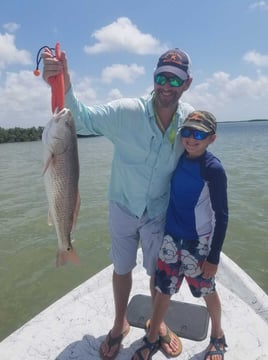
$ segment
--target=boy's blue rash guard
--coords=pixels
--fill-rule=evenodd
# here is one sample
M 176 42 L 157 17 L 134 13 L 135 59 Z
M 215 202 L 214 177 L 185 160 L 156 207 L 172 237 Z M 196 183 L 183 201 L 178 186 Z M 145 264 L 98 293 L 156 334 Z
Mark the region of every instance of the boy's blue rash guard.
M 176 239 L 195 240 L 199 237 L 209 235 L 211 238 L 211 248 L 207 261 L 214 264 L 218 264 L 221 250 L 225 236 L 228 222 L 227 180 L 225 172 L 219 160 L 211 153 L 206 151 L 202 156 L 196 159 L 191 159 L 187 158 L 185 152 L 181 157 L 177 167 L 172 178 L 171 185 L 170 201 L 167 212 L 166 228 L 166 232 Z

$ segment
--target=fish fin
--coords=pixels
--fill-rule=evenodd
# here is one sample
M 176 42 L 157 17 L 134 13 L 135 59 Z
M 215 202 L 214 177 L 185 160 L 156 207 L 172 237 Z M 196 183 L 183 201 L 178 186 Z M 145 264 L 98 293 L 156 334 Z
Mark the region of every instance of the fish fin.
M 45 162 L 44 160 L 44 164 L 42 172 L 42 177 L 45 174 L 51 162 L 52 160 L 53 162 L 53 154 L 51 153 L 49 153 L 48 157 L 47 155 Z
M 49 210 L 48 211 L 48 225 L 51 226 L 53 225 L 52 217 Z
M 75 229 L 77 222 L 78 215 L 80 208 L 81 201 L 80 197 L 80 194 L 78 190 L 76 204 L 73 215 L 73 221 L 72 228 L 71 232 L 73 232 Z
M 73 248 L 68 249 L 70 250 L 58 250 L 56 258 L 56 266 L 58 267 L 66 264 L 67 262 L 71 262 L 75 264 L 79 264 L 80 262 L 80 260 L 76 252 Z

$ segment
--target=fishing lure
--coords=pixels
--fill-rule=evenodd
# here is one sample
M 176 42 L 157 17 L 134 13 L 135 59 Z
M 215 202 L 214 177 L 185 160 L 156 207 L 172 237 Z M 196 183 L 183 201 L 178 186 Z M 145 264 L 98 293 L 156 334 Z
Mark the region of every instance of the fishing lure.
M 56 76 L 51 76 L 48 80 L 51 87 L 51 104 L 53 114 L 56 110 L 58 111 L 62 110 L 64 107 L 64 76 L 62 71 L 61 73 Z M 60 60 L 61 58 L 60 44 L 58 43 L 57 42 L 55 48 L 51 48 L 48 46 L 44 46 L 40 48 L 37 54 L 36 59 L 36 68 L 33 72 L 35 76 L 39 76 L 40 74 L 39 65 L 41 61 L 41 51 L 45 49 L 49 50 L 53 56 Z

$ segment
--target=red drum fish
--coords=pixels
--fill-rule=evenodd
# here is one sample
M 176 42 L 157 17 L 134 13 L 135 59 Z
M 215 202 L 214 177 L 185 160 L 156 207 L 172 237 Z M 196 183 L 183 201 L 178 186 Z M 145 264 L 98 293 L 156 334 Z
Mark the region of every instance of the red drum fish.
M 75 126 L 70 109 L 63 108 L 62 110 L 54 113 L 52 118 L 48 123 L 45 128 L 42 135 L 42 140 L 44 147 L 44 165 L 43 172 L 47 197 L 49 206 L 48 219 L 49 226 L 54 224 L 56 231 L 58 242 L 58 249 L 56 259 L 56 266 L 64 265 L 67 262 L 79 263 L 79 259 L 71 243 L 71 235 L 76 225 L 80 204 L 80 198 L 78 186 L 79 178 L 79 165 L 77 141 Z

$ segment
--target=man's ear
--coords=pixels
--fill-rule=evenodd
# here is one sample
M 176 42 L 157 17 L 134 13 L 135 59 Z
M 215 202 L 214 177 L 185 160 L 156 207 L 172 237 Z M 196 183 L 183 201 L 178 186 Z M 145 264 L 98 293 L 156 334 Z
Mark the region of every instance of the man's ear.
M 186 80 L 183 86 L 184 86 L 184 91 L 187 91 L 189 88 L 192 82 L 193 78 L 190 77 L 190 78 Z

